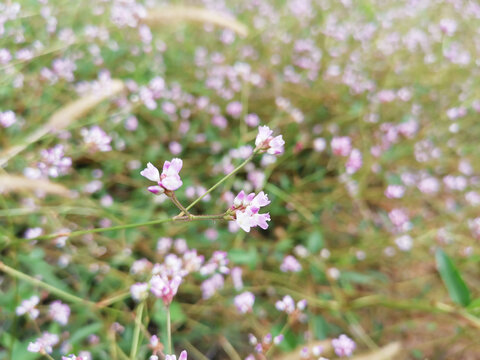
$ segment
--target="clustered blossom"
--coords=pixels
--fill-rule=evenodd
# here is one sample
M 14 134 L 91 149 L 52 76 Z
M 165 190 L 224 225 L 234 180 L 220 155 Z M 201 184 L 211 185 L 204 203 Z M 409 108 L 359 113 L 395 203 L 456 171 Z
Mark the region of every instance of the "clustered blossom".
M 59 342 L 59 338 L 58 335 L 49 333 L 48 332 L 44 332 L 40 338 L 39 338 L 34 342 L 30 342 L 27 349 L 29 352 L 40 353 L 45 353 L 50 354 L 53 350 L 53 346 L 54 346 Z
M 141 175 L 152 181 L 157 182 L 158 186 L 153 186 L 147 187 L 149 191 L 155 194 L 160 194 L 165 192 L 165 190 L 174 191 L 181 187 L 183 183 L 179 175 L 179 173 L 183 165 L 183 161 L 179 158 L 175 158 L 171 161 L 165 161 L 161 174 L 155 166 L 149 162 L 146 168 L 140 172 Z
M 286 295 L 282 300 L 278 300 L 275 305 L 276 309 L 280 311 L 284 312 L 288 314 L 292 314 L 295 310 L 302 311 L 304 311 L 307 305 L 307 301 L 305 299 L 298 301 L 295 305 L 295 302 L 291 296 L 290 295 Z
M 162 299 L 166 307 L 168 307 L 172 301 L 174 296 L 175 296 L 182 281 L 182 277 L 178 275 L 174 275 L 171 279 L 164 274 L 159 275 L 155 275 L 151 278 L 150 283 L 150 291 L 158 298 Z
M 238 295 L 234 298 L 234 303 L 238 311 L 243 314 L 247 313 L 252 311 L 252 309 L 255 299 L 255 297 L 253 293 L 247 291 Z
M 98 151 L 103 152 L 111 151 L 112 149 L 110 144 L 113 139 L 108 135 L 107 135 L 105 131 L 98 126 L 95 125 L 89 128 L 85 128 L 81 129 L 81 134 L 83 138 L 85 144 L 89 150 L 89 151 L 94 152 Z
M 332 340 L 332 345 L 337 356 L 342 357 L 350 357 L 353 353 L 356 347 L 356 345 L 354 341 L 344 334 L 342 334 L 337 338 Z
M 187 360 L 187 353 L 184 349 L 180 354 L 178 360 Z M 177 360 L 177 359 L 176 355 L 166 355 L 165 358 L 165 360 Z
M 260 342 L 253 334 L 249 334 L 249 344 L 255 347 L 255 352 L 259 354 L 264 354 L 270 350 L 273 345 L 277 346 L 282 343 L 284 339 L 284 335 L 280 334 L 274 337 L 269 333 L 264 336 Z M 255 360 L 255 355 L 250 355 L 244 360 Z
M 37 164 L 38 168 L 44 176 L 55 178 L 67 174 L 72 164 L 72 159 L 69 157 L 65 157 L 64 152 L 64 146 L 60 144 L 50 148 L 41 150 L 40 154 L 42 159 L 42 161 Z
M 64 304 L 60 301 L 54 301 L 54 302 L 50 304 L 49 310 L 49 314 L 52 318 L 55 321 L 64 326 L 67 325 L 70 314 L 71 311 L 69 306 L 65 304 Z
M 280 266 L 280 270 L 283 272 L 299 272 L 303 269 L 301 265 L 295 257 L 291 255 L 287 255 L 283 260 L 282 264 Z
M 256 150 L 265 151 L 269 154 L 275 155 L 279 155 L 284 153 L 284 146 L 285 142 L 281 134 L 275 137 L 272 136 L 273 132 L 268 126 L 260 126 L 258 129 L 258 134 L 255 140 Z
M 16 116 L 14 112 L 10 110 L 2 112 L 0 112 L 0 125 L 5 128 L 7 128 L 11 126 L 16 123 Z
M 23 300 L 21 304 L 16 308 L 16 314 L 19 316 L 26 314 L 28 314 L 32 319 L 36 319 L 39 315 L 39 311 L 36 307 L 36 306 L 39 302 L 39 297 L 35 295 L 29 299 Z
M 265 230 L 268 226 L 267 221 L 270 221 L 270 217 L 269 213 L 260 214 L 259 212 L 260 208 L 271 203 L 267 195 L 262 191 L 256 195 L 252 192 L 247 196 L 243 190 L 235 197 L 233 204 L 230 209 L 234 214 L 237 225 L 248 233 L 252 227 L 258 226 Z

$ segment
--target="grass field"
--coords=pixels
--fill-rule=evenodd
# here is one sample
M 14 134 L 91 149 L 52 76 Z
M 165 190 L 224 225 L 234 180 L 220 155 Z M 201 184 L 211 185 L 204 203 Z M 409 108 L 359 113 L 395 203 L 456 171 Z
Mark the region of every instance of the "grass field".
M 480 185 L 480 76 L 480 5 L 470 0 L 254 0 L 238 1 L 84 0 L 5 0 L 0 3 L 0 360 L 56 359 L 65 360 L 308 359 L 480 359 L 480 299 L 479 295 Z

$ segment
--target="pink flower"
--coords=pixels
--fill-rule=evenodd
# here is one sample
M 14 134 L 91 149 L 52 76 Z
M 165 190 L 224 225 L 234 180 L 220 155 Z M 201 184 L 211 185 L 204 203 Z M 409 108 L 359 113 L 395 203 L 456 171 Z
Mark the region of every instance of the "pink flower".
M 346 172 L 349 174 L 353 174 L 359 170 L 362 166 L 363 161 L 362 160 L 362 156 L 361 152 L 357 149 L 353 149 L 350 154 L 349 158 L 346 164 Z
M 86 128 L 81 129 L 81 134 L 84 140 L 85 144 L 89 149 L 92 152 L 98 151 L 105 152 L 112 150 L 110 143 L 113 139 L 105 133 L 105 131 L 98 126 L 95 125 L 88 129 Z
M 274 132 L 267 126 L 260 126 L 258 129 L 258 133 L 255 142 L 256 150 L 260 150 L 265 151 L 270 154 L 275 155 L 283 154 L 284 150 L 284 145 L 285 143 L 281 134 L 275 137 L 271 136 Z
M 64 326 L 67 325 L 70 314 L 71 311 L 69 306 L 65 304 L 64 304 L 60 301 L 54 301 L 54 302 L 50 304 L 49 310 L 49 314 L 52 318 L 54 320 L 59 323 L 59 324 Z
M 331 146 L 333 154 L 339 156 L 348 156 L 352 150 L 351 140 L 349 137 L 345 136 L 343 137 L 334 137 L 331 142 Z
M 258 226 L 265 230 L 268 226 L 267 221 L 270 221 L 270 217 L 269 213 L 260 214 L 259 212 L 260 208 L 269 204 L 270 202 L 267 195 L 262 191 L 256 196 L 254 192 L 247 195 L 242 190 L 234 200 L 234 203 L 230 209 L 235 211 L 235 218 L 237 225 L 248 233 L 252 227 Z
M 140 174 L 150 180 L 158 183 L 158 186 L 151 186 L 147 189 L 152 193 L 157 194 L 163 193 L 165 190 L 174 191 L 181 187 L 183 183 L 179 175 L 179 173 L 183 165 L 182 159 L 175 158 L 171 161 L 165 161 L 162 172 L 162 174 L 160 174 L 158 169 L 154 165 L 149 162 L 146 168 L 140 172 Z
M 355 342 L 347 336 L 343 334 L 337 338 L 332 340 L 332 345 L 337 356 L 342 357 L 347 356 L 345 357 L 350 357 L 353 353 L 354 349 L 355 351 L 356 346 Z
M 389 198 L 402 198 L 405 192 L 405 187 L 401 185 L 389 185 L 385 191 L 385 196 Z
M 39 314 L 39 310 L 34 307 L 39 303 L 39 297 L 35 295 L 30 298 L 31 299 L 23 300 L 22 302 L 16 309 L 16 313 L 19 317 L 20 316 L 28 313 L 29 315 L 32 319 L 36 319 L 37 318 Z
M 249 293 L 248 291 L 243 293 L 236 296 L 234 300 L 234 303 L 238 311 L 243 314 L 247 313 L 252 311 L 252 308 L 255 300 L 255 296 L 250 292 Z
M 179 360 L 187 360 L 187 353 L 184 349 L 184 351 L 182 351 L 178 359 Z M 165 360 L 177 360 L 176 355 L 165 355 Z
M 279 269 L 283 272 L 299 272 L 303 269 L 301 265 L 295 257 L 291 255 L 289 255 L 284 258 L 282 263 Z
M 150 290 L 157 298 L 161 298 L 166 306 L 169 306 L 177 292 L 180 285 L 182 281 L 182 277 L 178 275 L 173 276 L 170 280 L 167 276 L 163 275 L 155 275 L 151 278 L 150 283 Z

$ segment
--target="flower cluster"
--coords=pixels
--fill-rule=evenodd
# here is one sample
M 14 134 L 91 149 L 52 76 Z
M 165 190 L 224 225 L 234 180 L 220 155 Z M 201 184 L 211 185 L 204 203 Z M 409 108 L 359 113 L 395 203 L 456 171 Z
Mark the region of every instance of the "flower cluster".
M 275 137 L 272 136 L 273 132 L 268 126 L 260 126 L 258 129 L 258 134 L 255 140 L 256 150 L 260 151 L 265 152 L 272 155 L 279 155 L 284 153 L 284 146 L 285 142 L 281 134 Z
M 268 226 L 267 221 L 270 221 L 270 217 L 269 213 L 260 214 L 259 212 L 260 208 L 271 203 L 267 195 L 262 191 L 256 195 L 253 193 L 246 195 L 243 189 L 235 198 L 230 210 L 233 215 L 238 226 L 248 233 L 252 227 L 258 226 L 265 230 Z
M 154 194 L 161 194 L 166 191 L 174 191 L 181 187 L 183 183 L 179 175 L 180 169 L 181 171 L 183 165 L 183 161 L 179 158 L 175 158 L 171 161 L 165 161 L 161 174 L 155 166 L 149 162 L 146 168 L 139 173 L 148 179 L 157 183 L 158 185 L 149 187 L 148 190 Z

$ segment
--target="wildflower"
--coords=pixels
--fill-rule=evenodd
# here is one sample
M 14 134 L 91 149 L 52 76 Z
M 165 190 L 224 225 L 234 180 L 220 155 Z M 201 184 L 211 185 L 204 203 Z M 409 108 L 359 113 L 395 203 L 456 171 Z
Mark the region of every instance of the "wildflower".
M 280 266 L 280 270 L 283 272 L 299 272 L 303 269 L 301 265 L 295 257 L 291 255 L 289 255 L 284 258 L 282 263 Z
M 331 146 L 333 154 L 339 156 L 348 156 L 352 150 L 351 140 L 349 137 L 345 136 L 343 137 L 334 137 L 331 142 Z
M 237 291 L 239 291 L 243 288 L 242 273 L 242 268 L 238 267 L 234 267 L 231 271 L 231 275 L 234 286 Z
M 54 301 L 54 302 L 50 304 L 49 310 L 49 314 L 53 319 L 55 321 L 64 326 L 67 325 L 70 314 L 70 308 L 68 305 L 64 304 L 60 301 Z
M 284 150 L 284 145 L 285 143 L 281 134 L 275 137 L 271 136 L 274 132 L 267 126 L 260 126 L 258 129 L 258 134 L 255 141 L 256 149 L 265 152 L 265 150 L 268 154 L 275 155 L 283 154 Z
M 85 128 L 81 129 L 81 134 L 87 147 L 88 147 L 91 152 L 99 151 L 104 152 L 111 151 L 112 149 L 110 145 L 112 138 L 105 133 L 105 131 L 98 126 L 94 125 L 89 129 Z
M 16 314 L 19 316 L 23 315 L 28 313 L 28 314 L 32 319 L 36 319 L 37 318 L 39 314 L 39 310 L 34 307 L 39 303 L 39 297 L 35 295 L 30 298 L 31 299 L 23 300 L 22 302 L 16 309 Z
M 46 353 L 50 354 L 53 350 L 52 348 L 59 342 L 59 338 L 58 335 L 49 333 L 48 332 L 44 332 L 40 338 L 39 338 L 34 342 L 30 342 L 27 349 L 29 352 L 40 353 Z
M 132 297 L 135 301 L 140 301 L 144 299 L 148 296 L 148 284 L 146 283 L 135 283 L 137 284 L 133 284 L 130 288 L 130 292 Z
M 384 193 L 387 198 L 402 198 L 405 192 L 405 187 L 401 185 L 390 185 L 386 188 L 385 193 Z
M 67 174 L 72 164 L 72 158 L 64 156 L 64 146 L 60 144 L 50 148 L 41 150 L 40 154 L 43 160 L 37 164 L 38 169 L 45 175 L 50 177 L 55 178 L 61 175 Z
M 361 152 L 357 149 L 353 149 L 350 153 L 349 159 L 348 160 L 346 164 L 346 172 L 349 174 L 353 174 L 359 170 L 362 166 L 362 156 Z
M 202 298 L 204 299 L 208 299 L 212 297 L 217 291 L 223 288 L 224 284 L 224 279 L 222 275 L 217 273 L 218 274 L 215 274 L 210 278 L 202 282 L 201 286 L 202 292 Z
M 234 303 L 240 313 L 244 314 L 252 311 L 252 308 L 255 300 L 255 296 L 250 292 L 249 293 L 248 291 L 243 293 L 236 296 L 234 300 Z
M 0 125 L 5 128 L 7 128 L 13 125 L 16 121 L 16 116 L 14 112 L 10 110 L 4 112 L 0 112 Z
M 179 360 L 187 360 L 187 353 L 184 349 L 184 351 L 182 351 L 178 359 Z M 165 358 L 165 360 L 177 360 L 176 355 L 166 355 Z
M 347 356 L 345 357 L 350 357 L 355 349 L 356 345 L 354 341 L 344 334 L 342 334 L 337 338 L 332 340 L 332 345 L 337 356 L 342 357 Z
M 395 242 L 398 247 L 401 251 L 410 251 L 413 245 L 413 240 L 410 235 L 403 235 L 395 239 Z
M 293 299 L 290 295 L 286 295 L 282 300 L 278 300 L 275 304 L 276 309 L 279 311 L 286 312 L 284 313 L 291 314 L 297 309 L 301 311 L 305 310 L 307 303 L 306 299 L 300 300 L 296 305 Z
M 173 276 L 170 280 L 166 275 L 161 275 L 155 275 L 151 278 L 150 283 L 150 290 L 157 298 L 161 298 L 166 306 L 168 307 L 172 301 L 178 290 L 178 288 L 182 281 L 182 277 L 178 275 Z
M 260 208 L 269 204 L 270 202 L 267 195 L 263 191 L 255 195 L 255 193 L 251 193 L 248 195 L 242 190 L 236 197 L 230 211 L 233 211 L 237 225 L 248 233 L 252 227 L 260 226 L 264 230 L 268 228 L 267 221 L 270 221 L 270 217 L 269 213 L 259 214 Z
M 146 168 L 140 172 L 140 174 L 150 180 L 158 183 L 158 186 L 151 186 L 147 189 L 151 192 L 155 194 L 161 194 L 166 190 L 170 191 L 174 191 L 181 187 L 183 183 L 179 175 L 179 173 L 183 165 L 182 159 L 175 158 L 171 161 L 165 161 L 161 175 L 158 169 L 154 165 L 149 162 Z

